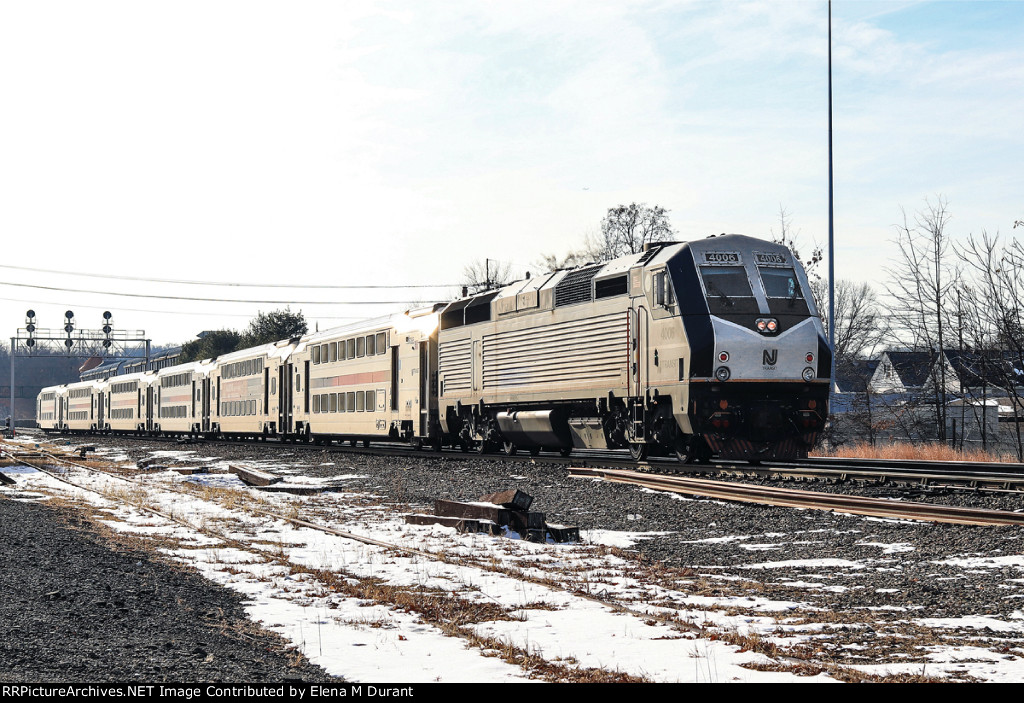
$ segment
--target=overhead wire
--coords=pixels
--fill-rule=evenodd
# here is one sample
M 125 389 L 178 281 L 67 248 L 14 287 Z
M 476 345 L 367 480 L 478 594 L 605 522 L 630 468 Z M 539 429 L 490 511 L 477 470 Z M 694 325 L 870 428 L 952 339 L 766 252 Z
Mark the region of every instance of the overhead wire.
M 23 288 L 52 291 L 63 293 L 79 293 L 134 298 L 205 302 L 252 304 L 298 305 L 417 305 L 428 304 L 432 302 L 444 302 L 439 300 L 428 300 L 340 301 L 270 300 L 262 299 L 229 299 L 219 298 L 132 293 L 127 293 L 47 286 L 0 281 L 0 285 Z
M 267 283 L 249 283 L 214 281 L 201 281 L 186 279 L 164 279 L 160 278 L 127 276 L 111 274 L 101 274 L 86 272 L 64 271 L 0 264 L 0 268 L 4 269 L 61 275 L 106 279 L 189 285 L 228 287 L 318 289 L 333 290 L 388 289 L 435 288 L 454 288 L 462 284 L 414 284 L 392 285 L 333 285 L 311 284 Z
M 198 311 L 164 310 L 129 308 L 117 308 L 111 311 L 118 314 L 130 312 L 160 315 L 186 315 L 190 317 L 197 316 L 218 317 L 250 318 L 254 315 L 247 313 L 237 313 Z M 78 302 L 71 303 L 58 301 L 54 302 L 4 297 L 0 297 L 2 301 L 23 303 L 32 305 L 37 308 L 41 306 L 70 307 L 89 310 L 109 310 L 111 306 L 102 306 L 82 304 Z M 317 315 L 315 319 L 324 320 L 359 320 L 366 318 L 361 315 L 344 316 L 322 315 Z

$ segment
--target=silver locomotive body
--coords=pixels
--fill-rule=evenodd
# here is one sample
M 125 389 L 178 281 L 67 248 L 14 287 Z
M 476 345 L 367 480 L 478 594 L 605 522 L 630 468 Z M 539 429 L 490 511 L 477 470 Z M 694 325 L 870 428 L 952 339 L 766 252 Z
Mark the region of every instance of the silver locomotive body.
M 442 311 L 438 358 L 440 418 L 444 432 L 464 446 L 484 451 L 502 446 L 506 451 L 556 449 L 566 454 L 574 448 L 628 448 L 638 460 L 648 453 L 676 453 L 683 462 L 715 456 L 756 460 L 805 456 L 823 427 L 827 409 L 831 356 L 804 272 L 786 247 L 740 235 L 726 235 L 689 243 L 663 245 L 603 264 L 562 271 L 454 302 Z

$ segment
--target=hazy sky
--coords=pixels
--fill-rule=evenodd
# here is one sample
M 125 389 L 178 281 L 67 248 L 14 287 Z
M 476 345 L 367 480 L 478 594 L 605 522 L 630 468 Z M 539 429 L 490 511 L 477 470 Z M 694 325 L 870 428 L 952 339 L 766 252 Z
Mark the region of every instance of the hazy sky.
M 454 288 L 335 290 L 184 285 L 145 279 L 336 286 L 459 284 L 465 264 L 486 258 L 510 262 L 519 275 L 546 253 L 563 254 L 594 232 L 608 207 L 635 201 L 666 206 L 682 240 L 728 231 L 770 237 L 784 208 L 806 246 L 827 241 L 827 4 L 824 0 L 499 2 L 471 0 L 368 2 L 5 2 L 0 6 L 0 265 L 138 278 L 126 280 L 0 268 L 0 340 L 14 335 L 30 306 L 42 327 L 60 328 L 69 307 L 83 327 L 99 327 L 101 311 L 110 309 L 120 329 L 143 329 L 158 343 L 181 343 L 202 329 L 241 328 L 256 311 L 284 307 L 273 302 L 244 304 L 148 298 L 143 295 L 292 302 L 322 328 L 388 309 L 342 302 L 447 299 Z M 1012 237 L 1014 220 L 1024 219 L 1024 2 L 880 2 L 835 0 L 833 31 L 837 276 L 876 281 L 892 254 L 893 225 L 941 193 L 949 202 L 954 236 L 987 230 Z M 109 294 L 51 291 L 29 285 Z

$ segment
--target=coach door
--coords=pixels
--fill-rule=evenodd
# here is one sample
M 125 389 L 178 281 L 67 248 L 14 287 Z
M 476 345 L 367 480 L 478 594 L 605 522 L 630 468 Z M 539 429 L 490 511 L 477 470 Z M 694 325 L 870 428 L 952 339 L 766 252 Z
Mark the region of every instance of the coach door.
M 97 430 L 102 431 L 104 427 L 105 420 L 104 407 L 105 394 L 101 392 L 93 396 L 96 407 L 96 426 Z
M 146 431 L 153 431 L 153 417 L 154 397 L 153 386 L 148 386 L 146 394 Z
M 429 340 L 419 342 L 419 377 L 418 381 L 419 395 L 419 422 L 417 436 L 425 437 L 429 434 L 430 392 L 430 380 L 432 370 L 429 363 Z
M 201 431 L 205 433 L 210 431 L 211 419 L 211 377 L 206 377 L 202 379 L 200 395 L 201 403 Z
M 293 399 L 293 380 L 292 376 L 293 370 L 293 364 L 287 363 L 283 363 L 279 368 L 279 373 L 278 384 L 281 393 L 279 403 L 279 425 L 281 434 L 287 434 L 292 432 L 293 409 L 292 405 Z

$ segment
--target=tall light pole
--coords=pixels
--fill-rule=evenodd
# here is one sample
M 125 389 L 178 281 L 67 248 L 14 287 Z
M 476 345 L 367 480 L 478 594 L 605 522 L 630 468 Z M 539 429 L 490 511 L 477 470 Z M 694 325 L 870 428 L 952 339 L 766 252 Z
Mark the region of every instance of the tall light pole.
M 828 239 L 829 259 L 829 343 L 832 348 L 830 378 L 830 394 L 834 386 L 835 370 L 835 302 L 834 269 L 835 258 L 834 249 L 834 219 L 833 196 L 833 136 L 832 113 L 832 25 L 831 0 L 829 0 L 828 7 L 828 181 L 829 235 Z

